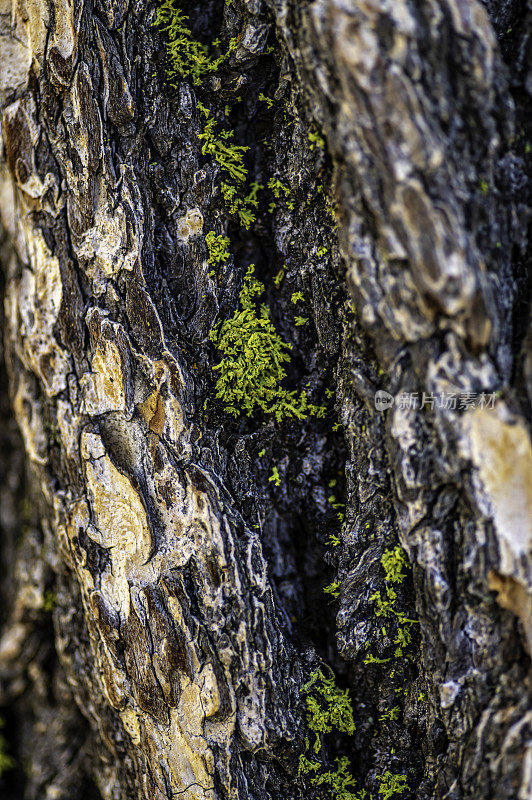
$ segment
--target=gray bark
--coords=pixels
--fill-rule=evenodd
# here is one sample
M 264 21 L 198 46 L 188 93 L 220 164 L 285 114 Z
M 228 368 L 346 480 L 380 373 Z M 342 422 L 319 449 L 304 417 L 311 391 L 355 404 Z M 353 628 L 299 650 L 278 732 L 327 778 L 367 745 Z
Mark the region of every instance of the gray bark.
M 532 630 L 532 334 L 528 328 L 530 281 L 530 202 L 531 12 L 524 3 L 468 0 L 236 0 L 182 5 L 200 41 L 239 39 L 235 53 L 198 87 L 186 78 L 170 86 L 164 34 L 154 26 L 156 6 L 140 2 L 22 1 L 0 6 L 1 207 L 5 305 L 3 352 L 10 388 L 2 396 L 1 580 L 0 704 L 19 769 L 0 778 L 12 798 L 275 800 L 329 795 L 297 772 L 307 730 L 304 684 L 321 662 L 329 663 L 354 700 L 355 735 L 326 737 L 325 762 L 347 755 L 359 789 L 377 799 L 385 772 L 404 776 L 415 800 L 532 799 L 532 713 L 530 701 Z M 287 385 L 328 406 L 326 417 L 276 422 L 261 414 L 233 419 L 216 398 L 212 326 L 233 314 L 249 263 L 263 282 L 273 322 L 293 350 Z M 202 153 L 200 100 L 245 146 L 249 179 L 262 183 L 256 222 L 246 231 L 222 204 L 220 165 Z M 395 656 L 398 620 L 376 614 L 375 593 L 387 590 L 381 556 L 400 543 L 412 568 L 397 588 L 396 610 L 415 621 L 407 653 Z M 493 406 L 403 408 L 403 394 L 496 396 Z M 204 236 L 212 230 L 230 237 L 230 259 L 213 269 Z M 374 407 L 379 388 L 396 401 L 384 412 Z M 287 188 L 276 199 L 266 185 L 273 178 Z M 332 580 L 339 583 L 338 602 L 322 591 Z

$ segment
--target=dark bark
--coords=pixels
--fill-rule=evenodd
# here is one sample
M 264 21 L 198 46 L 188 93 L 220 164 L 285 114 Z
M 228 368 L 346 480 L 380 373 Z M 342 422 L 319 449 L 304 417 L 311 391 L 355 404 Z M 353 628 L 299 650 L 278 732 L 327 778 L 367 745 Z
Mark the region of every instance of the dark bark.
M 0 182 L 5 286 L 4 357 L 10 388 L 2 397 L 2 443 L 0 704 L 19 769 L 0 777 L 11 797 L 120 800 L 174 798 L 281 800 L 330 794 L 297 772 L 308 732 L 304 684 L 323 661 L 352 695 L 356 733 L 325 736 L 324 765 L 347 755 L 359 796 L 386 797 L 382 774 L 402 776 L 415 800 L 532 798 L 530 651 L 532 644 L 532 505 L 530 271 L 531 12 L 520 2 L 421 0 L 240 0 L 183 4 L 195 38 L 203 42 L 239 40 L 234 53 L 200 83 L 169 80 L 165 33 L 154 26 L 156 5 L 54 0 L 50 5 L 24 2 L 0 14 L 0 100 L 3 112 Z M 254 263 L 274 325 L 292 347 L 287 386 L 328 407 L 326 416 L 277 421 L 261 413 L 233 418 L 216 397 L 212 327 L 235 313 L 245 271 Z M 246 230 L 222 202 L 223 168 L 201 149 L 205 120 L 199 102 L 246 148 L 247 180 L 262 183 L 255 222 Z M 382 556 L 400 544 L 411 566 L 389 613 L 379 615 L 376 594 L 388 597 Z M 494 407 L 401 408 L 403 393 L 437 395 L 495 394 Z M 227 263 L 210 264 L 205 235 L 211 231 L 231 238 Z M 379 388 L 396 400 L 386 412 L 374 408 Z M 396 645 L 404 618 L 412 641 Z M 337 581 L 339 601 L 322 590 Z

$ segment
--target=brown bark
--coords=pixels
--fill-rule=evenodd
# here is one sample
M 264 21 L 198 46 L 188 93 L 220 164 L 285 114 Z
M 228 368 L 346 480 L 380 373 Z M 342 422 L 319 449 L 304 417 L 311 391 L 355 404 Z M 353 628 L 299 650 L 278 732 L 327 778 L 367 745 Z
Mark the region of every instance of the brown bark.
M 239 39 L 235 52 L 198 86 L 186 78 L 170 86 L 164 33 L 154 27 L 156 6 L 133 3 L 21 2 L 1 9 L 0 53 L 3 154 L 0 171 L 5 287 L 4 351 L 11 409 L 23 441 L 8 426 L 2 464 L 0 702 L 7 709 L 8 737 L 22 770 L 3 777 L 14 797 L 123 800 L 329 797 L 297 771 L 307 735 L 304 685 L 321 660 L 330 663 L 353 697 L 355 735 L 328 737 L 323 763 L 348 755 L 360 798 L 384 796 L 382 774 L 404 775 L 412 798 L 496 800 L 532 798 L 530 651 L 532 644 L 532 465 L 528 318 L 531 82 L 527 62 L 532 15 L 518 3 L 322 0 L 236 0 L 186 5 L 194 37 L 203 41 Z M 292 346 L 288 385 L 327 407 L 327 416 L 276 422 L 263 415 L 230 417 L 215 395 L 217 357 L 208 336 L 217 321 L 231 318 L 248 264 L 255 263 L 276 328 Z M 246 147 L 247 178 L 263 184 L 254 225 L 243 229 L 222 201 L 223 167 L 202 150 L 200 101 Z M 382 555 L 400 543 L 412 567 L 388 616 L 377 614 L 376 593 L 387 591 Z M 204 237 L 209 231 L 230 236 L 230 257 L 213 269 Z M 400 397 L 456 395 L 457 406 L 406 408 Z M 398 614 L 411 620 L 412 642 L 397 656 Z M 387 411 L 375 409 L 375 392 L 382 388 L 395 400 Z M 485 393 L 494 403 L 467 405 L 462 398 Z M 322 589 L 333 580 L 339 583 L 338 606 Z M 23 448 L 26 460 L 26 488 L 19 484 Z

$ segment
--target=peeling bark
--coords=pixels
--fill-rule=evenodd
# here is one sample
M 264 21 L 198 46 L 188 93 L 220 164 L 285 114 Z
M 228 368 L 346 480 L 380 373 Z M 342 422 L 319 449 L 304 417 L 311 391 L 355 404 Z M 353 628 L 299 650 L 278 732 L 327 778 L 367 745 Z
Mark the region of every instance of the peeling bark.
M 333 665 L 341 684 L 351 688 L 357 729 L 352 737 L 329 737 L 324 759 L 348 755 L 359 790 L 380 797 L 383 773 L 404 775 L 415 800 L 532 798 L 532 719 L 529 670 L 532 641 L 532 492 L 529 208 L 530 204 L 531 12 L 520 2 L 420 0 L 236 0 L 183 5 L 195 37 L 203 42 L 239 40 L 233 54 L 198 87 L 186 79 L 170 87 L 164 33 L 155 27 L 155 4 L 22 0 L 0 7 L 1 203 L 5 309 L 3 344 L 11 410 L 23 442 L 7 421 L 2 461 L 0 703 L 7 708 L 9 739 L 26 773 L 0 779 L 15 798 L 262 800 L 328 796 L 297 772 L 307 730 L 304 685 L 321 660 Z M 276 327 L 292 348 L 288 384 L 327 406 L 327 417 L 276 422 L 260 416 L 231 418 L 214 394 L 216 354 L 208 337 L 214 325 L 234 313 L 246 268 L 254 262 Z M 248 178 L 262 183 L 255 223 L 248 229 L 238 226 L 221 199 L 221 164 L 202 152 L 200 100 L 245 147 Z M 375 595 L 386 588 L 381 556 L 400 542 L 412 568 L 397 594 L 399 612 L 414 622 L 406 655 L 393 656 L 400 623 L 377 615 Z M 230 257 L 213 270 L 205 237 L 210 230 L 230 237 Z M 386 390 L 395 403 L 384 412 L 375 408 L 375 391 Z M 399 399 L 418 392 L 424 408 L 408 408 Z M 462 398 L 455 406 L 429 402 L 443 393 Z M 496 401 L 475 406 L 462 400 L 483 393 Z M 322 589 L 333 580 L 338 582 L 338 605 Z

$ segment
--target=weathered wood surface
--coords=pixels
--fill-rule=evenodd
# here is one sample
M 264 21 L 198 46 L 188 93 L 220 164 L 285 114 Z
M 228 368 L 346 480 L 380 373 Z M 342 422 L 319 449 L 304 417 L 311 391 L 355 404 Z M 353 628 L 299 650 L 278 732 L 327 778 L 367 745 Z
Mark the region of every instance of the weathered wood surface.
M 416 800 L 532 798 L 532 721 L 529 656 L 532 645 L 532 450 L 530 442 L 531 363 L 526 334 L 529 294 L 531 15 L 520 3 L 397 0 L 237 0 L 187 5 L 194 33 L 203 40 L 239 38 L 237 50 L 199 89 L 185 80 L 172 90 L 165 75 L 165 37 L 153 27 L 156 6 L 140 2 L 4 2 L 0 8 L 0 93 L 3 144 L 0 183 L 5 289 L 4 351 L 13 409 L 28 462 L 26 505 L 16 504 L 20 457 L 14 432 L 6 434 L 1 529 L 4 603 L 0 644 L 1 699 L 19 723 L 18 747 L 26 762 L 26 798 L 90 798 L 89 778 L 105 800 L 296 798 L 316 791 L 296 773 L 306 731 L 302 687 L 320 657 L 330 662 L 352 691 L 357 729 L 353 738 L 330 741 L 330 757 L 347 754 L 360 785 L 377 798 L 380 773 L 404 773 Z M 330 408 L 328 418 L 282 422 L 229 418 L 215 401 L 211 326 L 234 312 L 245 268 L 255 262 L 276 326 L 293 346 L 291 381 Z M 265 185 L 274 177 L 290 190 L 270 213 L 266 191 L 250 231 L 228 222 L 220 200 L 219 166 L 201 154 L 199 99 L 219 113 L 228 104 L 238 143 L 247 145 L 249 177 Z M 401 609 L 420 621 L 408 659 L 368 665 L 367 654 L 385 659 L 394 649 L 370 598 L 382 585 L 381 555 L 400 541 L 412 565 L 412 580 L 400 590 Z M 400 408 L 403 392 L 497 394 L 494 408 Z M 205 241 L 207 231 L 230 233 L 232 258 L 213 277 Z M 290 295 L 301 290 L 308 324 L 296 327 Z M 374 410 L 375 390 L 389 391 L 397 401 L 386 413 Z M 331 481 L 346 506 L 343 525 L 328 501 Z M 341 584 L 338 609 L 321 590 L 334 578 Z M 47 588 L 54 591 L 53 628 L 44 598 Z M 401 716 L 383 722 L 383 713 L 398 701 Z M 338 548 L 324 547 L 331 532 L 342 539 Z M 282 485 L 269 481 L 276 465 Z M 279 287 L 271 279 L 285 267 Z

